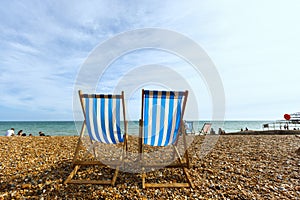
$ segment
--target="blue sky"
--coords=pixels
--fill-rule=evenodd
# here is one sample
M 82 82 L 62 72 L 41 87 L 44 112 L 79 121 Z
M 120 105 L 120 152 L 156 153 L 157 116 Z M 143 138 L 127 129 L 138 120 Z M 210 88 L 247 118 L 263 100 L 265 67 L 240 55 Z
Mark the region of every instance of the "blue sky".
M 300 94 L 297 87 L 300 76 L 299 64 L 300 60 L 300 12 L 300 4 L 297 0 L 277 1 L 266 0 L 262 1 L 254 0 L 240 1 L 236 0 L 194 1 L 90 1 L 86 3 L 82 1 L 13 1 L 1 1 L 0 14 L 0 92 L 0 120 L 73 120 L 73 91 L 78 72 L 88 56 L 98 45 L 120 33 L 136 29 L 152 27 L 167 29 L 183 34 L 198 43 L 206 52 L 214 63 L 222 79 L 226 100 L 226 120 L 250 120 L 281 119 L 284 113 L 292 113 L 300 110 Z M 127 70 L 132 66 L 153 64 L 180 65 L 185 66 L 178 58 L 160 53 L 149 51 L 131 53 L 119 59 L 108 70 L 104 85 L 113 85 L 114 81 L 120 79 L 119 66 L 127 66 Z M 204 101 L 198 103 L 203 106 L 200 119 L 210 119 L 209 96 L 204 87 Z M 193 76 L 187 65 L 183 77 Z M 132 114 L 134 119 L 139 115 Z M 134 106 L 130 105 L 131 111 Z

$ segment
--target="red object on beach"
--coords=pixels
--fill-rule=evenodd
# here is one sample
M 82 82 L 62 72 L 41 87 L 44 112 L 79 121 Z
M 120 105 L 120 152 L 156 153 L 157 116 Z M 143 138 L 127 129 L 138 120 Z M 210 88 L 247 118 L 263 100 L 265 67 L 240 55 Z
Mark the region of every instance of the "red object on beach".
M 290 120 L 291 117 L 290 114 L 284 114 L 284 118 L 287 120 Z

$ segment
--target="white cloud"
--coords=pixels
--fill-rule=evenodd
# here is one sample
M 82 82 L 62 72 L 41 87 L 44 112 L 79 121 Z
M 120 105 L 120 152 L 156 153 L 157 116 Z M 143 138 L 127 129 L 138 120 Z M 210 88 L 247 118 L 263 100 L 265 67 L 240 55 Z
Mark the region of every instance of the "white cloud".
M 295 87 L 298 81 L 299 72 L 297 64 L 300 60 L 298 53 L 300 45 L 299 11 L 300 5 L 297 1 L 238 1 L 234 0 L 222 1 L 142 1 L 115 1 L 25 1 L 9 1 L 3 2 L 0 11 L 1 20 L 0 25 L 0 89 L 3 93 L 0 98 L 0 107 L 16 109 L 21 107 L 27 109 L 28 113 L 32 113 L 32 119 L 40 119 L 37 113 L 44 117 L 49 110 L 66 119 L 72 119 L 72 99 L 73 85 L 80 67 L 91 50 L 101 43 L 118 33 L 138 28 L 155 27 L 170 29 L 188 36 L 202 46 L 215 63 L 223 80 L 227 101 L 227 118 L 232 119 L 254 119 L 275 118 L 279 114 L 298 111 L 300 95 Z M 121 58 L 116 64 L 127 66 L 126 70 L 140 65 L 155 64 L 176 65 L 176 59 L 149 52 L 146 57 L 140 57 L 138 53 Z M 127 70 L 115 73 L 112 68 L 108 73 L 107 89 Z M 54 115 L 49 115 L 52 120 Z

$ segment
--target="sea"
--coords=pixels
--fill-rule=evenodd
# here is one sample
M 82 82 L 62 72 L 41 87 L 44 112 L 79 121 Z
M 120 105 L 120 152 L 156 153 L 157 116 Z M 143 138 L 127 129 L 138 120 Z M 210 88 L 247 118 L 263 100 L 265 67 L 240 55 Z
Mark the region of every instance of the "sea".
M 28 135 L 31 134 L 34 136 L 38 136 L 39 130 L 50 136 L 75 136 L 79 135 L 82 126 L 82 122 L 68 121 L 0 121 L 0 136 L 4 136 L 7 130 L 14 127 L 16 133 L 21 130 Z M 209 121 L 192 121 L 193 129 L 195 132 L 199 132 L 202 128 L 204 124 L 208 122 L 212 123 L 212 127 L 217 133 L 219 128 L 225 131 L 226 133 L 231 132 L 236 132 L 241 130 L 241 129 L 245 130 L 246 128 L 249 130 L 263 130 L 263 124 L 273 122 L 271 121 L 226 121 L 222 122 L 218 121 L 213 122 Z M 128 135 L 138 135 L 139 128 L 138 121 L 129 121 L 128 124 Z

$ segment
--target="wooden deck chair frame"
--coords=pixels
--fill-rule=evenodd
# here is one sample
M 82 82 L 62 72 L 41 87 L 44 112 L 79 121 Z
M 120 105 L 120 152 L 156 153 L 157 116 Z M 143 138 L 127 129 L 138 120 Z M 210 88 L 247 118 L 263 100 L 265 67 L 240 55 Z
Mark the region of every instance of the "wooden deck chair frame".
M 76 148 L 73 160 L 72 162 L 73 170 L 69 175 L 63 184 L 91 184 L 110 185 L 114 186 L 119 172 L 119 168 L 124 162 L 125 153 L 127 152 L 127 142 L 128 138 L 127 133 L 127 123 L 125 113 L 125 108 L 124 91 L 119 95 L 115 95 L 93 94 L 83 94 L 81 90 L 79 90 L 79 95 L 83 113 L 84 115 L 84 120 L 81 131 Z M 120 104 L 120 113 L 123 112 L 124 129 L 123 140 L 123 146 L 119 161 L 109 163 L 105 163 L 105 164 L 100 161 L 96 160 L 84 160 L 84 158 L 80 160 L 78 159 L 80 147 L 83 143 L 83 139 L 87 125 L 87 118 L 86 113 L 85 98 L 104 99 L 119 99 L 122 106 Z M 92 166 L 105 167 L 114 166 L 115 168 L 114 173 L 111 180 L 74 180 L 73 178 L 81 166 Z M 96 153 L 94 149 L 94 143 L 100 141 L 93 141 L 89 133 L 91 143 L 94 153 L 96 159 Z M 115 144 L 110 144 L 113 145 Z
M 140 157 L 142 172 L 142 189 L 149 188 L 159 188 L 182 187 L 194 187 L 189 175 L 186 168 L 189 168 L 189 161 L 186 140 L 186 136 L 184 124 L 183 119 L 185 108 L 186 103 L 188 95 L 188 91 L 181 92 L 177 91 L 149 91 L 142 89 L 142 99 L 141 118 L 139 122 L 139 149 Z M 153 164 L 146 164 L 144 161 L 144 145 L 146 145 L 144 142 L 145 137 L 144 129 L 145 123 L 144 118 L 145 100 L 145 96 L 146 92 L 149 95 L 155 94 L 162 95 L 162 93 L 169 95 L 172 94 L 174 95 L 174 98 L 178 98 L 179 94 L 182 95 L 183 101 L 181 105 L 181 112 L 179 129 L 177 133 L 176 137 L 173 141 L 175 140 L 175 142 L 171 144 L 173 148 L 174 152 L 178 158 L 178 163 L 173 163 L 167 166 L 163 165 Z M 164 184 L 158 183 L 146 183 L 146 178 L 145 167 L 149 168 L 155 168 L 159 167 L 164 168 L 181 168 L 188 182 L 180 183 L 168 183 Z M 183 139 L 185 163 L 183 160 L 177 148 L 178 139 L 180 130 L 183 134 L 182 135 Z M 150 146 L 155 146 L 154 144 Z

